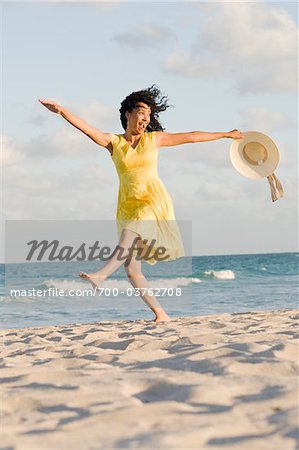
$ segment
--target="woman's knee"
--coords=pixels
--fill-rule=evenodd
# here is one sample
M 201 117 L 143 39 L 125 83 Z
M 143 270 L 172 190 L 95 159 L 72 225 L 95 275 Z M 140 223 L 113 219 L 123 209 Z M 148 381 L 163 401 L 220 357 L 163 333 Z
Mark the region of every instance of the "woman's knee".
M 131 246 L 134 242 L 137 243 L 141 239 L 139 235 L 131 230 L 129 229 L 123 229 L 122 232 L 119 244 L 119 246 L 127 248 Z
M 140 238 L 140 235 L 134 231 L 130 230 L 132 229 L 125 228 L 122 230 L 121 239 L 121 240 L 125 239 L 129 239 Z

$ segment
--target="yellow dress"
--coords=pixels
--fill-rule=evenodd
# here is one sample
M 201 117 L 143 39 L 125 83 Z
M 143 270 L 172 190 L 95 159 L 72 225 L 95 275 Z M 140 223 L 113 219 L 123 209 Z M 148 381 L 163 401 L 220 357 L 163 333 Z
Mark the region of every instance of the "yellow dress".
M 132 147 L 121 134 L 110 134 L 113 148 L 112 159 L 115 165 L 119 178 L 119 187 L 116 220 L 119 239 L 123 228 L 128 228 L 137 233 L 142 239 L 148 251 L 146 262 L 152 265 L 157 264 L 157 248 L 164 248 L 166 252 L 159 253 L 159 260 L 169 261 L 184 256 L 184 248 L 180 232 L 175 219 L 174 209 L 172 200 L 158 174 L 158 155 L 159 151 L 156 145 L 156 132 L 143 132 L 136 148 Z

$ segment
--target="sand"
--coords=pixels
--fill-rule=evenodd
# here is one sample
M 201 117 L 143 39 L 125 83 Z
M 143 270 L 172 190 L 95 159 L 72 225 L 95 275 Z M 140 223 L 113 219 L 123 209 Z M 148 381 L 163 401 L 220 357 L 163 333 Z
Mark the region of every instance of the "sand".
M 154 449 L 200 449 L 285 450 L 298 448 L 298 328 L 299 310 L 270 311 L 175 318 L 169 323 L 154 324 L 148 321 L 115 321 L 1 331 L 2 351 L 1 372 L 2 426 L 1 449 L 17 449 L 93 450 L 121 448 Z

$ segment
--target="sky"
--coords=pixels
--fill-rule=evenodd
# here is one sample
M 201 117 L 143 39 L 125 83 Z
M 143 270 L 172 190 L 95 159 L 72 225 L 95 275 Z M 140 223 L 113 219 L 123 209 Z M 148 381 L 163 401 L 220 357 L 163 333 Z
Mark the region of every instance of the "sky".
M 254 130 L 267 134 L 276 144 L 280 153 L 280 161 L 275 173 L 283 185 L 285 196 L 273 204 L 267 179 L 251 180 L 239 174 L 230 163 L 229 151 L 232 140 L 228 139 L 160 148 L 158 173 L 173 200 L 177 220 L 192 222 L 192 255 L 209 255 L 290 252 L 298 250 L 297 228 L 298 200 L 298 96 L 297 2 L 126 2 L 24 2 L 1 2 L 2 28 L 2 172 L 3 176 L 2 223 L 6 220 L 113 220 L 116 214 L 118 187 L 118 175 L 108 151 L 96 144 L 58 115 L 52 113 L 38 102 L 39 98 L 55 101 L 103 132 L 123 133 L 119 118 L 120 103 L 130 93 L 156 84 L 174 106 L 161 114 L 160 119 L 167 132 L 205 131 L 212 132 L 226 132 L 236 128 L 244 132 Z

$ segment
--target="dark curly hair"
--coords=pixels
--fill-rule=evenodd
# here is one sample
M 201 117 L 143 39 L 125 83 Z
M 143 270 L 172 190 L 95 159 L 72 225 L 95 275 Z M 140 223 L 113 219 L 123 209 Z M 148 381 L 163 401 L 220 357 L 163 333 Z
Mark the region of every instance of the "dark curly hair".
M 170 106 L 174 105 L 168 105 L 167 100 L 168 100 L 167 96 L 161 96 L 161 92 L 155 84 L 150 87 L 146 89 L 139 91 L 133 92 L 124 99 L 121 103 L 121 108 L 119 109 L 120 115 L 120 120 L 125 131 L 127 127 L 127 119 L 125 115 L 126 112 L 132 112 L 134 108 L 136 108 L 139 102 L 143 102 L 151 108 L 150 122 L 145 130 L 149 132 L 156 131 L 164 131 L 165 128 L 163 128 L 159 121 L 159 113 L 166 110 Z

